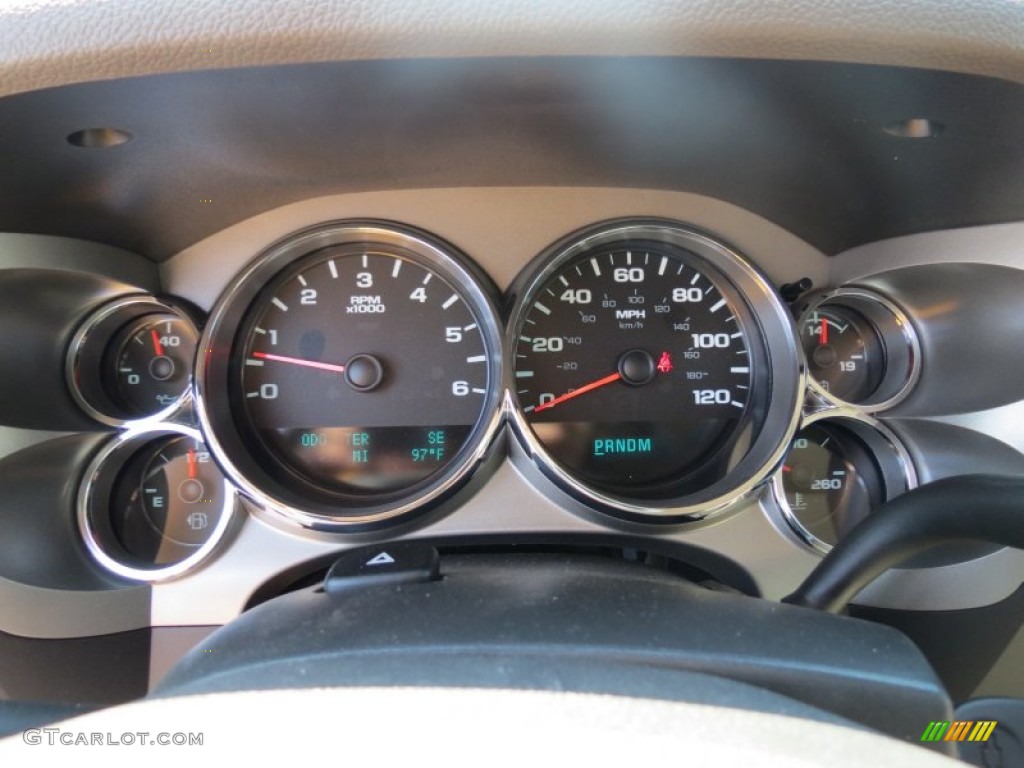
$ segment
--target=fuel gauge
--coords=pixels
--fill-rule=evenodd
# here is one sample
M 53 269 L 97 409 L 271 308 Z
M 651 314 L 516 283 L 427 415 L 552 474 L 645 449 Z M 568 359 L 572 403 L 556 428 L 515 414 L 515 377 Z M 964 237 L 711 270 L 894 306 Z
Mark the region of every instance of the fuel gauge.
M 222 536 L 234 509 L 234 492 L 211 459 L 208 449 L 194 430 L 175 428 L 146 433 L 126 433 L 125 437 L 113 440 L 94 462 L 87 474 L 80 499 L 79 520 L 86 543 L 95 558 L 112 572 L 131 578 L 150 581 L 180 574 L 206 557 Z

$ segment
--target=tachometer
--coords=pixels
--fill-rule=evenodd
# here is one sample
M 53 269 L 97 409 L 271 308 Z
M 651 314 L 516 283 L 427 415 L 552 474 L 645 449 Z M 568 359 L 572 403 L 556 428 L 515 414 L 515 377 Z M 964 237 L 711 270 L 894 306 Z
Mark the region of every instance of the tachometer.
M 387 518 L 437 498 L 467 476 L 492 438 L 498 409 L 501 356 L 492 304 L 480 280 L 450 248 L 420 233 L 374 225 L 339 225 L 296 237 L 258 261 L 230 290 L 211 324 L 210 360 L 203 368 L 203 413 L 229 462 L 254 492 L 299 521 L 312 525 L 367 522 Z M 230 422 L 216 402 L 222 396 L 230 405 Z M 237 334 L 229 336 L 237 316 Z
M 757 273 L 735 253 L 706 237 L 663 222 L 611 224 L 554 246 L 518 293 L 509 341 L 513 356 L 513 390 L 522 437 L 547 472 L 571 492 L 612 511 L 675 516 L 705 513 L 744 484 L 761 479 L 793 422 L 800 386 L 791 326 L 780 303 Z M 777 431 L 765 432 L 769 419 Z

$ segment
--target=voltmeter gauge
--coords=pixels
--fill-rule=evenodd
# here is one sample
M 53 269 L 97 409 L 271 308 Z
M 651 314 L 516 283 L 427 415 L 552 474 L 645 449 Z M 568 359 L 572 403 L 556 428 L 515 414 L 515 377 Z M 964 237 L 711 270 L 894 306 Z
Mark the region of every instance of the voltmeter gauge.
M 879 334 L 867 319 L 854 310 L 838 306 L 820 307 L 805 315 L 801 322 L 801 336 L 808 363 L 809 373 L 822 388 L 836 397 L 848 402 L 857 402 L 867 399 L 876 391 L 882 382 L 886 364 L 885 348 Z
M 115 439 L 101 452 L 87 472 L 80 496 L 79 521 L 84 540 L 95 558 L 111 572 L 133 579 L 152 581 L 177 575 L 193 567 L 208 555 L 224 534 L 234 510 L 235 493 L 212 460 L 208 448 L 195 431 L 187 428 L 167 427 L 151 432 L 130 431 Z
M 820 552 L 827 552 L 856 525 L 884 502 L 914 486 L 915 475 L 908 456 L 896 437 L 882 425 L 865 417 L 824 418 L 808 424 L 795 435 L 775 483 L 776 496 L 785 520 L 802 541 Z
M 920 363 L 920 348 L 915 331 L 908 317 L 885 297 L 863 289 L 844 288 L 817 296 L 803 307 L 798 324 L 812 390 L 829 402 L 854 405 L 867 412 L 886 410 L 896 406 L 910 393 L 919 375 Z

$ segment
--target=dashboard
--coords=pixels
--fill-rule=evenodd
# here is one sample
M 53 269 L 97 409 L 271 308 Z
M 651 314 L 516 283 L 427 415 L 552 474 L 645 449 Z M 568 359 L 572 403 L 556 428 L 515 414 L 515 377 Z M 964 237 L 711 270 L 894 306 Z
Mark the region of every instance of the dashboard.
M 854 273 L 843 256 L 829 259 L 776 226 L 730 205 L 681 192 L 541 189 L 428 190 L 403 193 L 333 196 L 277 209 L 222 231 L 160 265 L 162 291 L 139 294 L 138 286 L 121 285 L 98 301 L 93 295 L 63 319 L 73 354 L 58 356 L 63 368 L 54 386 L 62 389 L 69 408 L 93 419 L 95 427 L 70 439 L 45 435 L 11 454 L 9 463 L 70 440 L 79 442 L 59 470 L 76 478 L 76 486 L 55 511 L 80 522 L 65 531 L 68 546 L 89 543 L 80 573 L 32 585 L 33 608 L 8 614 L 9 631 L 44 637 L 72 637 L 146 627 L 226 624 L 268 585 L 297 582 L 346 549 L 410 538 L 463 544 L 577 541 L 645 547 L 683 558 L 736 588 L 780 599 L 799 584 L 829 546 L 814 534 L 810 516 L 824 517 L 826 540 L 849 522 L 840 520 L 860 505 L 863 512 L 921 480 L 1000 468 L 1003 472 L 1018 471 L 1019 451 L 976 426 L 992 422 L 888 415 L 901 406 L 882 403 L 881 411 L 866 398 L 859 406 L 821 388 L 804 361 L 821 346 L 821 323 L 814 314 L 830 306 L 834 334 L 840 334 L 843 291 L 898 303 L 913 334 L 915 363 L 905 370 L 903 409 L 921 402 L 927 414 L 940 387 L 941 409 L 959 397 L 975 410 L 979 396 L 994 406 L 1015 396 L 996 380 L 987 394 L 978 386 L 949 391 L 950 368 L 979 337 L 942 334 L 923 309 L 955 300 L 922 291 L 929 275 L 940 291 L 956 284 L 957 319 L 944 318 L 954 328 L 986 321 L 962 313 L 988 311 L 993 306 L 965 299 L 967 278 L 951 282 L 945 270 L 969 277 L 986 295 L 1005 290 L 1010 295 L 1022 277 L 1015 268 L 991 263 L 970 265 L 957 260 L 963 249 L 951 248 L 923 265 L 909 256 L 914 237 L 860 249 L 852 256 L 869 263 L 875 248 L 885 248 L 883 272 Z M 775 372 L 759 379 L 750 401 L 762 398 L 759 432 L 768 445 L 756 461 L 734 471 L 740 460 L 719 469 L 720 478 L 701 478 L 681 490 L 673 484 L 604 480 L 547 449 L 524 416 L 541 401 L 513 372 L 539 368 L 538 353 L 523 368 L 514 355 L 526 321 L 538 314 L 522 311 L 524 300 L 535 307 L 539 291 L 520 288 L 532 282 L 545 287 L 566 264 L 573 275 L 584 242 L 584 262 L 590 271 L 594 236 L 652 224 L 684 239 L 661 247 L 679 248 L 688 260 L 685 278 L 654 295 L 659 300 L 680 286 L 690 299 L 713 285 L 702 274 L 713 274 L 753 335 L 741 346 L 724 348 L 728 361 L 760 343 L 763 356 L 756 363 Z M 482 427 L 477 439 L 463 438 L 470 450 L 409 477 L 415 454 L 428 455 L 431 433 L 452 427 L 448 418 L 433 415 L 443 407 L 418 398 L 427 397 L 420 385 L 385 411 L 413 422 L 400 430 L 413 435 L 396 452 L 406 460 L 380 462 L 391 469 L 350 474 L 358 464 L 345 463 L 369 445 L 352 446 L 352 434 L 376 444 L 375 421 L 357 415 L 356 429 L 325 421 L 324 403 L 333 395 L 316 387 L 344 376 L 336 371 L 288 365 L 307 377 L 294 379 L 297 390 L 310 393 L 313 424 L 299 417 L 288 454 L 272 460 L 252 448 L 261 438 L 243 436 L 241 409 L 247 394 L 290 379 L 261 379 L 232 391 L 229 379 L 264 366 L 231 366 L 231 361 L 253 360 L 252 329 L 269 323 L 244 317 L 263 317 L 275 299 L 303 311 L 299 292 L 310 288 L 334 290 L 327 254 L 333 254 L 340 282 L 345 258 L 354 259 L 347 286 L 336 290 L 326 301 L 337 313 L 367 292 L 357 286 L 367 242 L 377 248 L 408 248 L 410 236 L 430 247 L 414 280 L 382 305 L 408 298 L 430 274 L 444 288 L 426 295 L 442 314 L 451 296 L 468 297 L 465 317 L 459 319 L 459 329 L 477 317 L 490 333 L 464 341 L 476 345 L 464 357 L 487 354 L 492 364 L 464 363 L 461 353 L 438 376 L 441 403 L 461 397 L 451 391 L 457 380 L 482 391 L 464 422 Z M 989 547 L 952 551 L 923 567 L 891 571 L 857 599 L 884 608 L 970 607 L 1001 600 L 1014 591 L 1021 561 L 1015 551 Z M 694 330 L 714 342 L 718 326 L 693 326 L 676 339 L 647 341 L 634 316 L 618 318 L 616 309 L 603 310 L 628 339 L 599 354 L 550 352 L 549 375 L 564 377 L 549 387 L 563 397 L 631 349 L 653 350 L 647 373 L 658 374 L 654 357 L 667 350 L 679 374 L 670 391 L 681 391 L 692 412 L 694 391 L 721 389 L 685 378 L 687 372 L 716 370 L 713 352 L 695 347 Z M 169 334 L 200 350 L 198 389 L 192 390 L 192 354 L 159 350 L 178 357 L 188 373 L 169 407 L 164 390 L 151 392 L 150 412 L 119 413 L 108 399 L 111 424 L 100 424 L 83 406 L 85 385 L 68 386 L 87 335 L 101 350 L 80 378 L 123 392 L 132 373 L 122 371 L 124 349 L 143 347 L 143 387 L 160 383 L 147 373 L 160 357 L 154 345 Z M 190 503 L 171 504 L 180 525 L 198 508 L 210 513 L 197 546 L 170 546 L 166 537 L 153 536 L 152 507 L 138 506 L 140 493 L 180 483 L 191 473 L 219 493 L 213 506 L 198 492 Z M 372 324 L 363 346 L 336 354 L 342 364 L 360 350 L 390 349 L 403 335 L 410 346 L 396 346 L 413 355 L 457 345 L 444 339 L 448 326 L 418 316 L 379 335 Z M 607 444 L 615 461 L 616 439 L 659 441 L 657 419 L 609 419 L 610 400 L 598 407 L 600 428 L 612 431 L 585 438 L 587 462 Z M 345 472 L 319 476 L 294 458 L 310 434 L 343 435 Z M 282 327 L 278 351 L 282 357 L 313 360 L 299 354 L 309 323 L 303 321 L 288 337 Z M 799 463 L 810 474 L 801 487 L 788 488 L 787 468 L 798 445 L 808 453 Z M 356 249 L 350 258 L 322 237 L 361 228 Z M 132 518 L 149 520 L 141 543 L 110 527 Z M 619 284 L 570 283 L 576 300 L 582 290 L 610 298 Z M 143 315 L 95 330 L 112 309 L 133 307 Z M 806 278 L 819 287 L 793 295 L 790 307 L 777 292 Z M 389 249 L 369 274 L 389 278 L 398 262 Z M 809 484 L 832 485 L 832 471 L 860 473 L 849 484 L 819 489 L 813 495 Z M 811 495 L 805 525 L 795 518 L 789 504 Z M 904 336 L 889 341 L 882 359 L 895 365 Z M 626 259 L 617 243 L 602 256 L 614 277 L 614 258 Z M 833 454 L 821 448 L 831 434 L 849 445 Z M 630 467 L 630 472 L 656 466 L 652 450 Z M 643 401 L 652 397 L 640 386 L 614 382 Z M 467 201 L 473 200 L 472 229 L 461 235 Z M 549 337 L 573 338 L 586 328 L 578 323 Z M 167 326 L 167 311 L 190 319 L 182 327 Z M 582 361 L 583 372 L 560 373 L 564 361 Z M 723 298 L 704 302 L 706 324 Z M 642 265 L 654 278 L 660 269 L 661 257 Z M 39 588 L 65 610 L 55 612 L 40 597 Z M 344 315 L 336 323 L 314 322 L 313 330 L 343 326 Z M 116 578 L 103 587 L 73 580 Z M 179 446 L 154 459 L 163 440 Z M 684 357 L 698 349 L 710 363 Z M 700 465 L 706 446 L 687 461 Z M 883 328 L 882 321 L 862 322 L 867 329 Z M 165 563 L 139 561 L 148 552 Z M 14 595 L 25 586 L 7 582 Z M 717 408 L 741 411 L 729 401 Z M 625 296 L 644 296 L 635 286 Z M 673 444 L 669 456 L 685 455 Z M 572 215 L 560 203 L 572 200 Z
M 621 56 L 549 50 L 299 58 L 293 51 L 245 64 L 215 46 L 189 65 L 5 85 L 0 124 L 10 128 L 0 161 L 16 171 L 0 178 L 0 351 L 0 520 L 0 698 L 120 702 L 150 692 L 190 647 L 281 596 L 304 594 L 347 554 L 384 566 L 413 544 L 435 546 L 443 557 L 559 554 L 620 560 L 773 605 L 792 593 L 854 528 L 888 502 L 939 479 L 976 474 L 1024 475 L 1019 303 L 1024 291 L 1024 160 L 1017 147 L 1024 92 L 1003 63 L 946 68 L 917 48 L 898 62 L 855 52 L 773 57 L 768 34 L 761 54 L 660 50 L 638 56 L 627 23 Z M 892 568 L 855 596 L 850 614 L 900 628 L 919 645 L 954 698 L 1021 694 L 1024 552 L 995 544 L 955 540 Z M 977 646 L 951 641 L 982 620 L 992 629 Z M 120 673 L 103 657 L 130 659 Z

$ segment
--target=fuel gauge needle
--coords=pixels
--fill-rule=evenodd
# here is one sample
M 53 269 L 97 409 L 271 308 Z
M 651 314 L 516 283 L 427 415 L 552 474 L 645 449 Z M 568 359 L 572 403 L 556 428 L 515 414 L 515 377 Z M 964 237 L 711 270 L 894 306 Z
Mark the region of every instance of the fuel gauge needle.
M 189 449 L 187 454 L 188 470 L 188 475 L 189 479 L 195 479 L 197 474 L 196 459 L 195 449 Z

